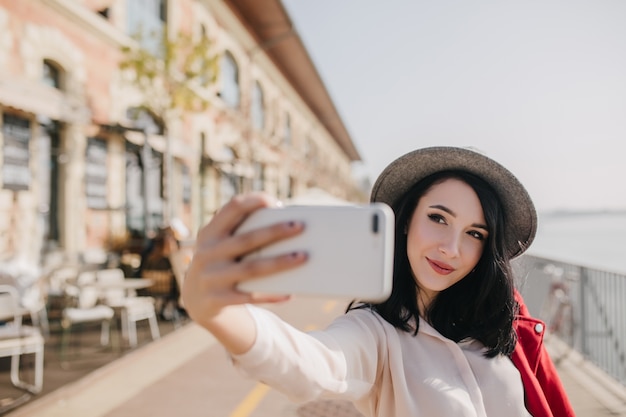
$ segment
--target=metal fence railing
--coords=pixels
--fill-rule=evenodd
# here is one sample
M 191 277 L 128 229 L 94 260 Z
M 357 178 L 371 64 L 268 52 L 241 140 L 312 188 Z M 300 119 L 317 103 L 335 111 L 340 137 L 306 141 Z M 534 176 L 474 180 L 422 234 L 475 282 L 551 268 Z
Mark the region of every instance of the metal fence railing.
M 550 331 L 626 387 L 626 274 L 616 273 L 532 255 L 525 255 L 516 262 L 517 275 L 521 278 L 520 289 L 532 314 L 545 321 Z

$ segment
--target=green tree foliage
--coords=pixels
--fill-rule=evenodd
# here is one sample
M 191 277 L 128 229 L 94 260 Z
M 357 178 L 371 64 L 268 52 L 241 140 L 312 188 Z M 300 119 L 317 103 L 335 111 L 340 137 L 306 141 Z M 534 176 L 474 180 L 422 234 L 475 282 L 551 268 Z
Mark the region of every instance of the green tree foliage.
M 144 102 L 139 106 L 158 118 L 166 126 L 168 116 L 173 112 L 196 112 L 206 110 L 210 103 L 211 91 L 210 87 L 215 83 L 218 71 L 218 56 L 214 51 L 212 43 L 206 35 L 195 39 L 189 34 L 180 32 L 173 36 L 168 36 L 166 26 L 160 39 L 148 39 L 151 43 L 145 42 L 140 35 L 134 36 L 135 42 L 132 46 L 123 46 L 120 67 L 124 72 L 124 78 L 141 91 Z M 152 52 L 145 45 L 157 45 Z

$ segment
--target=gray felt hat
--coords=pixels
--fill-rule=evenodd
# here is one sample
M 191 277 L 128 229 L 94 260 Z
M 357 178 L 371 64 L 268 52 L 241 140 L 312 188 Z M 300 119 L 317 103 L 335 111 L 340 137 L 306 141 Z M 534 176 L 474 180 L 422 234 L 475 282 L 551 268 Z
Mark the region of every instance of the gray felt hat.
M 511 172 L 498 163 L 482 154 L 465 148 L 447 147 L 431 147 L 416 150 L 406 154 L 397 159 L 387 166 L 379 176 L 373 187 L 370 200 L 374 202 L 382 202 L 392 206 L 419 181 L 437 172 L 453 170 L 465 171 L 480 177 L 493 188 L 503 205 L 505 218 L 505 230 L 506 254 L 512 258 L 521 254 L 526 250 L 535 237 L 537 226 L 537 217 L 534 205 L 526 189 Z

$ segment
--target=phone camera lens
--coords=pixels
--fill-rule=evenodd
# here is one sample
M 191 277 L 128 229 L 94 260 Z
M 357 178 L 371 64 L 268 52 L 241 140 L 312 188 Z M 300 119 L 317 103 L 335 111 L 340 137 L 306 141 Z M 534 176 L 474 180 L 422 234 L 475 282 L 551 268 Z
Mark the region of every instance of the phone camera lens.
M 378 214 L 373 214 L 372 219 L 372 230 L 375 234 L 379 232 L 379 218 Z

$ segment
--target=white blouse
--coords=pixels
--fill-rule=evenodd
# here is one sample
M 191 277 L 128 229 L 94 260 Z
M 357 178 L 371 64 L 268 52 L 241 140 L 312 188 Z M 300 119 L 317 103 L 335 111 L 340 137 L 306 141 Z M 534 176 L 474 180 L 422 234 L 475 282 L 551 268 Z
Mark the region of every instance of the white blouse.
M 248 307 L 257 324 L 257 338 L 252 348 L 246 353 L 232 356 L 234 363 L 245 375 L 264 382 L 296 401 L 309 401 L 320 397 L 350 399 L 359 411 L 367 416 L 388 417 L 446 416 L 465 417 L 530 417 L 524 405 L 524 392 L 520 374 L 508 357 L 500 356 L 490 359 L 483 357 L 484 347 L 477 341 L 456 343 L 444 337 L 428 324 L 421 320 L 418 335 L 398 330 L 375 313 L 366 309 L 353 310 L 335 319 L 326 330 L 306 333 L 296 329 L 269 311 L 252 306 Z

